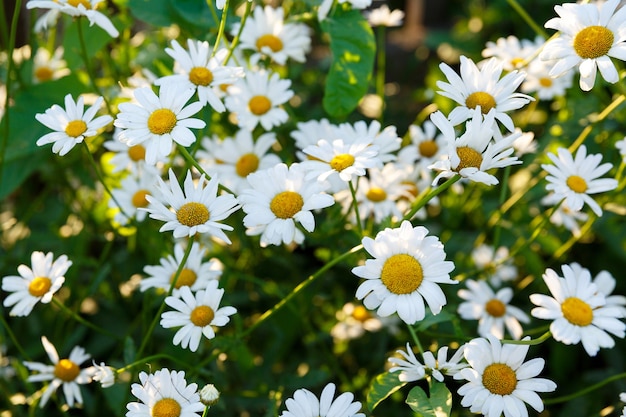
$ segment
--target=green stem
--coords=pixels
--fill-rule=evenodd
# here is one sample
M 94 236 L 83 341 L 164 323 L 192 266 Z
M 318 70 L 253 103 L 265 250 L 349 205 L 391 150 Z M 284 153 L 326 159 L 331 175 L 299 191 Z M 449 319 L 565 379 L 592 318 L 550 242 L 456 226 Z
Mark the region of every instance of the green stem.
M 221 19 L 218 31 L 211 57 L 215 56 L 219 47 L 219 45 L 224 33 L 227 15 L 228 15 L 228 11 L 230 0 L 226 0 L 225 3 L 222 13 Z
M 504 344 L 525 345 L 537 345 L 542 343 L 551 337 L 551 333 L 552 332 L 548 331 L 536 339 L 520 340 L 502 340 L 503 345 Z
M 510 165 L 505 167 L 502 182 L 502 186 L 500 190 L 499 201 L 499 207 L 501 207 L 505 200 L 507 194 L 508 188 L 508 180 L 510 175 L 511 167 Z M 498 247 L 501 235 L 501 225 L 499 221 L 495 226 L 494 230 L 493 245 L 494 249 L 497 249 Z M 502 219 L 502 216 L 499 217 Z
M 186 161 L 188 162 L 202 174 L 203 174 L 208 181 L 211 177 L 200 165 L 184 146 L 178 144 L 178 149 Z M 227 187 L 222 185 L 223 184 L 218 184 L 218 188 L 222 190 L 231 194 L 235 195 L 235 193 Z
M 453 184 L 458 181 L 462 177 L 459 175 L 454 175 L 454 176 L 445 181 L 443 184 L 434 189 L 430 188 L 424 191 L 421 198 L 417 198 L 416 202 L 408 213 L 404 215 L 403 220 L 409 220 L 423 207 L 432 199 L 447 189 Z
M 335 265 L 362 249 L 363 245 L 360 244 L 347 251 L 330 261 L 319 269 L 313 274 L 309 276 L 306 280 L 302 282 L 289 294 L 280 301 L 273 307 L 265 312 L 260 318 L 245 331 L 240 335 L 244 337 L 251 333 L 260 325 L 267 320 L 278 311 L 287 304 L 328 270 Z
M 123 338 L 119 335 L 98 326 L 86 320 L 74 311 L 69 308 L 56 298 L 52 297 L 52 302 L 65 313 L 70 316 L 75 320 L 80 323 L 102 334 L 116 339 L 120 340 Z
M 556 404 L 566 402 L 594 391 L 614 381 L 626 378 L 626 373 L 622 373 L 620 374 L 614 375 L 602 381 L 571 394 L 564 396 L 548 399 L 543 400 L 543 403 L 547 405 Z
M 523 240 L 521 244 L 510 251 L 509 256 L 501 260 L 497 265 L 503 264 L 506 260 L 514 258 L 521 250 L 527 247 L 536 240 L 540 233 L 544 230 L 543 226 L 549 222 L 550 218 L 556 211 L 560 207 L 564 200 L 564 199 L 558 203 L 554 205 L 548 213 L 546 213 L 541 221 L 534 230 L 530 237 L 531 238 L 526 239 L 522 237 L 517 241 Z
M 122 368 L 116 369 L 115 373 L 121 373 L 133 368 L 136 366 L 145 364 L 146 363 L 158 359 L 166 359 L 178 364 L 183 365 L 187 368 L 191 368 L 191 365 L 172 356 L 165 354 L 155 354 L 135 361 L 127 365 Z
M 424 354 L 424 350 L 415 330 L 412 325 L 407 325 L 408 329 L 415 344 L 420 354 Z
M 112 115 L 113 113 L 107 98 L 103 94 L 99 87 L 97 86 L 96 79 L 89 61 L 87 49 L 84 37 L 84 34 L 82 26 L 82 20 L 83 20 L 80 16 L 77 20 L 78 37 L 80 45 L 81 53 L 81 58 L 83 59 L 86 71 L 89 77 L 91 83 L 94 90 L 99 96 L 103 97 L 103 99 L 107 108 L 108 114 Z
M 216 11 L 215 1 L 211 0 L 207 0 L 206 2 L 208 6 L 212 16 L 215 22 L 219 22 L 219 18 Z
M 352 199 L 352 204 L 354 211 L 355 215 L 355 219 L 359 236 L 363 236 L 363 227 L 362 227 L 360 215 L 358 207 L 358 203 L 356 197 L 356 190 L 354 186 L 352 181 L 349 181 L 349 188 L 351 193 Z
M 6 330 L 9 336 L 9 337 L 20 354 L 21 357 L 26 360 L 30 360 L 30 357 L 23 348 L 16 337 L 11 328 L 4 318 L 4 314 L 0 314 L 0 322 L 2 325 Z
M 248 17 L 251 12 L 253 2 L 249 1 L 246 1 L 246 7 L 243 15 L 241 19 L 240 25 L 237 33 L 233 39 L 230 46 L 228 50 L 228 54 L 226 56 L 222 65 L 226 65 L 230 59 L 238 43 L 246 21 Z
M 517 0 L 506 0 L 509 4 L 536 33 L 544 39 L 548 39 L 548 36 L 541 26 L 539 26 L 525 10 L 518 2 Z
M 382 124 L 383 120 L 385 97 L 384 91 L 385 85 L 386 58 L 385 49 L 385 26 L 381 25 L 377 27 L 377 59 L 376 82 L 376 93 L 380 100 L 381 105 L 381 109 L 378 121 Z

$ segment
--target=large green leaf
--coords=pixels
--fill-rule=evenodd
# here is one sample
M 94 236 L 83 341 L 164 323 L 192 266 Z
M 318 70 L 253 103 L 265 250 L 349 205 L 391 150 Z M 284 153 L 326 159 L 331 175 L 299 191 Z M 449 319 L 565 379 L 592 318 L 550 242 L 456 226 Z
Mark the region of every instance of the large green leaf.
M 67 64 L 68 68 L 80 68 L 84 67 L 84 61 L 81 55 L 81 48 L 78 29 L 78 24 L 82 25 L 82 30 L 84 37 L 85 46 L 88 58 L 92 58 L 109 43 L 115 40 L 103 29 L 96 25 L 89 26 L 87 19 L 77 19 L 67 26 L 63 37 L 64 57 Z M 113 23 L 119 31 L 121 28 L 122 24 L 120 19 L 113 19 Z M 92 62 L 91 66 L 95 65 Z
M 450 392 L 444 383 L 433 381 L 430 391 L 430 397 L 419 387 L 414 387 L 409 393 L 407 397 L 406 402 L 412 410 L 422 417 L 449 417 L 452 404 L 452 397 Z
M 173 22 L 169 6 L 170 4 L 170 0 L 129 0 L 128 6 L 132 13 L 137 19 L 155 26 L 161 26 L 165 27 L 171 25 Z
M 373 411 L 376 406 L 385 399 L 406 384 L 406 382 L 401 382 L 398 378 L 398 373 L 385 372 L 375 377 L 372 381 L 366 398 L 367 406 L 370 411 Z
M 326 112 L 333 116 L 341 117 L 346 115 L 355 109 L 359 101 L 367 91 L 372 71 L 376 48 L 374 35 L 369 25 L 358 10 L 338 10 L 335 14 L 322 22 L 322 28 L 330 38 L 330 46 L 332 54 L 332 64 L 326 80 L 325 91 L 323 101 L 323 106 Z
M 190 0 L 129 0 L 129 7 L 133 15 L 138 19 L 155 26 L 166 27 L 175 24 L 192 32 L 200 39 L 204 39 L 213 27 L 216 31 L 219 23 L 220 22 L 216 22 L 212 14 L 206 1 Z M 222 13 L 218 11 L 218 17 Z

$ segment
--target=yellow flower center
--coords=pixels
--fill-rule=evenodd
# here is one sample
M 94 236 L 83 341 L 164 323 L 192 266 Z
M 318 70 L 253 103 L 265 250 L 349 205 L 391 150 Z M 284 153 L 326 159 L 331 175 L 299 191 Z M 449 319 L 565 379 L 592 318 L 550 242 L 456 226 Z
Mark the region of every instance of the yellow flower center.
M 284 219 L 291 218 L 301 210 L 304 204 L 302 196 L 298 193 L 291 191 L 284 191 L 274 196 L 270 203 L 270 209 L 274 214 L 278 218 Z
M 422 267 L 418 260 L 412 256 L 407 254 L 397 254 L 388 258 L 383 265 L 381 273 L 381 280 L 391 293 L 398 294 L 409 294 L 416 290 L 421 284 L 423 280 L 423 272 Z
M 74 381 L 79 374 L 80 373 L 80 369 L 78 365 L 72 361 L 68 359 L 62 359 L 55 365 L 54 372 L 54 376 L 64 382 L 69 382 Z
M 371 188 L 370 188 L 366 194 L 366 198 L 371 201 L 374 202 L 379 202 L 384 201 L 387 197 L 387 193 L 383 189 L 375 187 Z
M 539 84 L 543 87 L 547 88 L 552 86 L 553 82 L 551 78 L 547 77 L 541 77 L 539 80 Z
M 331 159 L 330 163 L 330 167 L 336 171 L 340 172 L 354 164 L 355 160 L 354 156 L 350 154 L 338 154 Z
M 151 417 L 179 417 L 181 413 L 182 408 L 180 404 L 175 400 L 171 398 L 163 398 L 155 403 L 151 411 Z
M 265 96 L 261 95 L 257 95 L 252 97 L 249 101 L 248 106 L 251 112 L 255 115 L 259 116 L 267 113 L 270 109 L 272 105 L 271 101 Z
M 418 148 L 419 152 L 421 156 L 429 158 L 434 156 L 437 152 L 438 150 L 438 146 L 434 140 L 427 140 L 419 143 Z
M 51 287 L 52 283 L 50 279 L 46 277 L 35 277 L 29 284 L 28 290 L 31 295 L 35 297 L 41 297 L 48 292 Z
M 87 131 L 87 124 L 82 120 L 74 120 L 69 122 L 65 129 L 66 134 L 71 137 L 76 138 L 80 136 Z
M 190 315 L 190 320 L 195 326 L 200 327 L 204 327 L 208 325 L 213 321 L 214 317 L 214 313 L 213 309 L 208 306 L 201 305 L 193 309 Z
M 497 299 L 490 299 L 485 305 L 485 309 L 487 313 L 493 317 L 503 317 L 506 312 L 506 307 L 504 303 Z
M 516 58 L 511 59 L 510 64 L 515 68 L 517 68 L 523 64 L 525 60 L 524 59 L 519 57 L 514 57 Z
M 176 213 L 177 220 L 183 225 L 190 227 L 197 226 L 205 223 L 210 219 L 210 214 L 206 206 L 200 203 L 194 202 L 189 202 L 180 207 Z
M 371 315 L 367 309 L 363 306 L 360 305 L 355 307 L 352 313 L 352 317 L 355 319 L 360 322 L 364 322 L 372 317 L 371 316 Z
M 270 34 L 264 34 L 258 38 L 256 42 L 256 46 L 259 51 L 264 47 L 269 47 L 273 52 L 277 52 L 283 49 L 283 44 L 281 40 L 277 36 Z
M 401 184 L 405 186 L 408 193 L 414 197 L 415 197 L 419 194 L 419 190 L 416 183 L 406 180 L 407 181 L 402 181 Z
M 208 86 L 213 80 L 213 75 L 211 71 L 207 68 L 203 67 L 193 67 L 189 73 L 189 80 L 194 84 L 200 86 Z
M 455 170 L 458 172 L 465 168 L 472 167 L 479 169 L 481 165 L 482 161 L 482 155 L 477 151 L 467 146 L 463 146 L 456 149 L 458 156 L 460 160 L 459 164 Z
M 89 0 L 68 0 L 67 3 L 72 6 L 74 7 L 78 7 L 79 4 L 82 4 L 85 8 L 86 9 L 90 9 L 93 7 L 92 6 Z
M 581 177 L 577 175 L 572 175 L 567 178 L 566 183 L 568 187 L 572 190 L 577 193 L 583 193 L 588 189 L 587 184 L 585 180 Z
M 579 56 L 584 59 L 589 59 L 598 58 L 607 54 L 613 45 L 614 39 L 614 35 L 612 31 L 603 26 L 590 26 L 581 30 L 575 37 L 573 43 L 574 49 Z
M 498 395 L 510 395 L 515 389 L 518 381 L 514 370 L 505 364 L 499 363 L 493 363 L 485 368 L 482 377 L 483 386 L 492 393 Z
M 145 155 L 146 151 L 144 147 L 140 144 L 129 147 L 128 151 L 128 155 L 131 160 L 135 162 L 137 162 L 145 159 Z
M 181 272 L 174 287 L 178 289 L 184 286 L 191 287 L 195 282 L 197 278 L 197 274 L 192 270 L 185 267 Z M 170 283 L 172 282 L 175 276 L 175 273 L 173 273 L 170 278 Z
M 219 88 L 222 92 L 227 93 L 228 87 L 229 87 L 233 84 L 225 83 L 219 85 Z
M 138 208 L 143 207 L 147 207 L 149 203 L 147 199 L 146 200 L 146 195 L 147 195 L 151 194 L 146 190 L 141 190 L 138 191 L 133 195 L 132 199 L 132 203 L 134 207 Z
M 247 153 L 239 158 L 237 162 L 235 167 L 237 175 L 244 178 L 249 174 L 256 171 L 259 165 L 259 159 L 257 155 L 253 153 Z
M 485 92 L 475 92 L 466 97 L 466 107 L 473 109 L 480 105 L 482 114 L 487 114 L 490 110 L 496 106 L 495 98 L 490 94 Z
M 591 307 L 587 303 L 576 297 L 569 297 L 562 303 L 561 308 L 564 318 L 574 325 L 584 327 L 592 323 L 593 317 L 593 312 Z
M 36 69 L 35 74 L 34 74 L 38 81 L 46 81 L 51 80 L 53 76 L 53 71 L 48 67 L 44 66 Z
M 158 135 L 162 135 L 171 132 L 177 123 L 177 119 L 175 114 L 169 109 L 165 108 L 154 110 L 150 116 L 149 116 L 147 124 L 149 129 L 151 133 Z

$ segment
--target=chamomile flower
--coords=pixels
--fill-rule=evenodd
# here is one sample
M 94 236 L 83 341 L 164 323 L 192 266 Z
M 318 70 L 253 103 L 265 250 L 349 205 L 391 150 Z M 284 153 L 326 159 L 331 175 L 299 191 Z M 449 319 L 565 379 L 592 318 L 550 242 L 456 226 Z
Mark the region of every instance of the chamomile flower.
M 112 37 L 118 37 L 119 33 L 109 18 L 96 10 L 98 6 L 104 0 L 61 0 L 57 1 L 53 0 L 31 0 L 26 5 L 27 9 L 39 8 L 57 10 L 62 13 L 75 17 L 84 16 L 89 20 L 91 27 L 95 24 L 107 32 Z
M 592 281 L 590 272 L 585 268 L 572 267 L 566 264 L 561 267 L 563 277 L 559 276 L 554 270 L 548 268 L 542 276 L 552 296 L 540 294 L 531 294 L 530 301 L 537 306 L 531 311 L 531 315 L 540 319 L 551 320 L 550 331 L 555 340 L 568 345 L 581 343 L 590 356 L 595 356 L 600 348 L 612 348 L 615 343 L 609 333 L 621 338 L 625 336 L 626 325 L 618 319 L 623 317 L 623 312 L 620 306 L 607 305 L 605 296 Z
M 246 22 L 241 34 L 239 47 L 244 50 L 250 50 L 254 51 L 250 59 L 251 65 L 255 65 L 264 57 L 268 57 L 282 66 L 290 59 L 299 62 L 306 62 L 305 54 L 309 52 L 311 48 L 310 28 L 305 24 L 296 22 L 290 23 L 284 21 L 284 11 L 282 7 L 273 8 L 267 4 L 265 7 L 256 7 Z M 233 26 L 233 33 L 237 33 L 239 29 L 239 24 Z
M 296 243 L 301 244 L 304 240 L 304 234 L 296 225 L 296 221 L 308 232 L 313 232 L 315 225 L 315 221 L 312 211 L 328 207 L 334 203 L 333 197 L 325 193 L 322 184 L 314 179 L 306 179 L 306 172 L 300 164 L 293 164 L 288 167 L 282 163 L 268 169 L 251 173 L 247 178 L 251 188 L 244 189 L 238 198 L 246 215 L 243 221 L 248 230 L 245 232 L 249 235 L 261 235 L 260 242 L 262 246 Z
M 466 130 L 461 136 L 457 137 L 452 123 L 439 111 L 432 114 L 431 119 L 443 134 L 447 142 L 447 158 L 435 162 L 429 167 L 439 172 L 432 184 L 437 184 L 440 178 L 450 178 L 457 174 L 472 181 L 483 183 L 489 185 L 494 185 L 499 183 L 498 179 L 487 171 L 494 168 L 500 168 L 521 163 L 516 156 L 511 156 L 514 151 L 512 144 L 522 133 L 513 133 L 495 142 L 491 140 L 494 135 L 494 118 L 496 114 L 493 109 L 483 117 L 480 110 L 475 109 L 471 120 L 466 123 Z
M 411 142 L 406 146 L 402 147 L 398 153 L 398 162 L 405 164 L 418 164 L 422 167 L 426 168 L 436 161 L 442 159 L 446 149 L 446 140 L 444 136 L 440 134 L 435 125 L 430 121 L 425 121 L 421 127 L 416 125 L 410 125 L 408 133 Z
M 342 139 L 334 139 L 331 141 L 323 139 L 319 140 L 317 144 L 308 146 L 302 151 L 312 159 L 302 162 L 303 167 L 308 171 L 307 178 L 315 178 L 319 181 L 324 181 L 332 176 L 338 176 L 343 182 L 349 182 L 360 176 L 365 176 L 367 168 L 381 167 L 382 163 L 378 155 L 378 147 L 372 144 L 372 137 L 364 137 L 351 142 L 347 142 Z
M 403 221 L 400 227 L 395 229 L 387 228 L 376 235 L 375 240 L 365 236 L 362 241 L 365 250 L 375 258 L 366 260 L 365 265 L 355 267 L 351 270 L 355 275 L 366 279 L 357 289 L 355 298 L 364 300 L 364 305 L 370 309 L 376 309 L 380 316 L 385 317 L 397 312 L 400 318 L 408 324 L 413 324 L 425 317 L 425 300 L 433 314 L 438 314 L 446 303 L 445 295 L 438 284 L 456 284 L 449 274 L 454 268 L 452 261 L 445 261 L 446 254 L 438 236 L 428 236 L 428 230 L 422 226 L 413 227 L 409 221 Z
M 17 269 L 20 276 L 5 276 L 2 280 L 2 290 L 11 293 L 3 300 L 3 306 L 12 308 L 9 314 L 12 316 L 25 316 L 29 315 L 33 308 L 38 302 L 47 303 L 51 301 L 54 294 L 62 286 L 65 281 L 64 275 L 72 264 L 66 255 L 62 255 L 53 261 L 53 254 L 50 252 L 46 254 L 42 252 L 36 251 L 31 254 L 31 266 L 23 265 L 19 265 Z
M 271 73 L 264 70 L 259 71 L 249 71 L 244 78 L 238 80 L 228 88 L 228 95 L 224 101 L 228 110 L 236 115 L 238 126 L 252 131 L 259 123 L 267 131 L 286 122 L 288 118 L 287 112 L 279 106 L 287 102 L 294 94 L 290 89 L 291 81 L 287 79 L 281 79 L 277 73 Z
M 384 163 L 394 161 L 397 159 L 395 152 L 400 148 L 402 140 L 398 137 L 395 126 L 388 126 L 381 130 L 381 123 L 375 120 L 368 125 L 365 121 L 358 121 L 353 124 L 349 123 L 343 123 L 337 127 L 335 134 L 335 138 L 340 138 L 347 142 L 352 143 L 363 140 L 369 142 L 378 149 L 378 158 Z
M 336 133 L 337 126 L 330 123 L 326 118 L 319 120 L 312 120 L 304 122 L 297 122 L 297 129 L 291 131 L 290 134 L 295 141 L 295 147 L 299 150 L 295 153 L 301 161 L 307 160 L 308 156 L 301 151 L 307 147 L 316 145 L 319 140 L 338 137 Z
M 37 146 L 41 146 L 52 143 L 52 151 L 62 156 L 66 155 L 74 146 L 80 143 L 86 138 L 92 137 L 98 135 L 98 130 L 106 126 L 113 120 L 111 116 L 105 115 L 94 118 L 103 101 L 103 97 L 98 97 L 93 105 L 85 111 L 84 108 L 84 99 L 81 95 L 75 103 L 70 93 L 65 96 L 65 109 L 56 104 L 42 113 L 35 114 L 35 118 L 41 123 L 54 131 L 43 136 L 36 141 Z
M 588 214 L 584 212 L 571 210 L 568 206 L 566 201 L 552 193 L 550 193 L 541 200 L 541 204 L 549 206 L 554 206 L 560 202 L 560 205 L 553 212 L 550 216 L 550 222 L 555 225 L 564 227 L 572 233 L 576 237 L 580 236 L 581 232 L 580 223 L 586 222 L 589 218 Z
M 139 208 L 146 208 L 149 203 L 145 196 L 150 195 L 154 195 L 156 192 L 157 173 L 152 171 L 146 170 L 143 174 L 137 177 L 130 175 L 124 178 L 121 183 L 119 188 L 115 188 L 111 190 L 113 198 L 109 200 L 109 207 L 117 210 L 114 216 L 114 221 L 122 225 L 128 224 L 133 217 L 138 222 L 143 222 L 147 215 L 146 210 L 139 210 Z
M 511 36 L 498 38 L 495 42 L 489 40 L 486 44 L 486 48 L 481 53 L 483 57 L 488 58 L 494 57 L 500 61 L 505 71 L 512 71 L 522 68 L 538 49 L 537 43 L 543 43 L 543 39 L 539 38 L 536 43 L 527 39 L 520 39 L 515 36 Z
M 461 318 L 468 320 L 478 320 L 478 334 L 482 337 L 486 337 L 492 335 L 499 339 L 504 339 L 504 327 L 514 339 L 520 339 L 523 333 L 523 329 L 519 322 L 529 323 L 530 319 L 522 310 L 509 304 L 513 296 L 513 289 L 506 287 L 494 292 L 485 281 L 476 281 L 469 279 L 465 281 L 468 289 L 462 289 L 458 291 L 459 297 L 465 301 L 461 303 L 458 308 L 458 312 Z
M 58 79 L 70 74 L 70 71 L 65 60 L 63 60 L 63 55 L 64 51 L 62 47 L 57 48 L 51 56 L 50 52 L 45 48 L 39 47 L 33 58 L 33 79 L 34 83 L 39 83 Z
M 379 26 L 392 27 L 401 26 L 405 13 L 401 10 L 397 9 L 392 11 L 389 8 L 387 4 L 383 4 L 383 5 L 376 9 L 364 13 L 365 17 L 367 18 L 368 22 L 371 26 Z
M 85 352 L 84 348 L 76 346 L 72 349 L 68 358 L 60 359 L 56 349 L 48 340 L 44 335 L 41 339 L 44 349 L 53 365 L 47 365 L 42 363 L 25 361 L 24 364 L 28 369 L 37 373 L 30 375 L 27 379 L 28 382 L 50 381 L 41 398 L 40 403 L 40 407 L 44 407 L 50 397 L 58 388 L 62 386 L 66 401 L 68 406 L 72 407 L 76 404 L 83 404 L 83 399 L 79 385 L 86 384 L 92 381 L 92 376 L 95 371 L 95 367 L 81 368 L 79 366 L 92 357 Z
M 160 323 L 163 328 L 181 327 L 174 336 L 173 345 L 180 345 L 185 349 L 189 348 L 193 353 L 198 350 L 202 336 L 211 339 L 215 337 L 215 327 L 221 327 L 227 324 L 230 320 L 229 316 L 235 314 L 237 310 L 230 306 L 220 307 L 220 303 L 224 293 L 223 289 L 218 288 L 218 281 L 212 280 L 207 283 L 205 289 L 197 291 L 194 295 L 188 286 L 183 286 L 165 299 L 165 303 L 175 310 L 162 313 Z
M 172 47 L 164 49 L 175 61 L 174 74 L 163 77 L 155 80 L 155 85 L 175 84 L 181 89 L 193 89 L 197 92 L 200 103 L 204 106 L 208 103 L 218 113 L 225 111 L 225 106 L 215 92 L 215 87 L 225 84 L 231 84 L 244 75 L 243 68 L 222 65 L 229 52 L 225 49 L 219 49 L 214 56 L 208 42 L 187 39 L 188 52 L 176 40 L 172 40 Z
M 190 169 L 188 170 L 184 183 L 184 192 L 179 185 L 174 171 L 169 169 L 169 184 L 165 183 L 159 176 L 157 179 L 158 183 L 157 187 L 160 194 L 158 198 L 147 194 L 146 198 L 150 204 L 145 210 L 149 213 L 151 218 L 167 222 L 160 228 L 161 232 L 172 230 L 175 238 L 186 236 L 192 237 L 197 233 L 202 234 L 206 233 L 227 243 L 232 243 L 223 231 L 234 229 L 230 226 L 219 222 L 225 219 L 240 207 L 232 194 L 217 195 L 218 189 L 218 182 L 214 177 L 205 184 L 205 178 L 203 173 L 195 185 Z
M 539 58 L 558 60 L 550 72 L 550 76 L 557 76 L 577 66 L 580 73 L 579 87 L 584 91 L 588 91 L 592 89 L 595 83 L 596 75 L 598 68 L 602 77 L 609 83 L 616 83 L 619 79 L 618 72 L 610 57 L 625 61 L 626 57 L 626 11 L 623 7 L 617 10 L 621 0 L 609 0 L 605 2 L 597 2 L 585 4 L 568 3 L 555 6 L 555 11 L 560 16 L 550 19 L 544 26 L 559 31 L 559 36 L 549 41 L 542 50 Z
M 295 391 L 292 398 L 288 398 L 285 402 L 286 410 L 281 413 L 279 417 L 366 417 L 363 413 L 358 412 L 361 408 L 361 402 L 354 401 L 354 394 L 349 392 L 342 393 L 337 398 L 333 399 L 336 387 L 333 383 L 329 383 L 324 388 L 319 399 L 310 391 L 303 388 Z
M 118 139 L 120 129 L 116 128 L 113 138 L 103 143 L 103 145 L 111 154 L 107 162 L 112 165 L 111 172 L 116 173 L 126 171 L 135 176 L 140 176 L 147 171 L 149 175 L 160 175 L 160 170 L 154 165 L 148 165 L 145 160 L 146 152 L 146 148 L 141 144 L 129 146 Z M 157 165 L 165 160 L 157 159 Z
M 413 382 L 426 378 L 426 367 L 418 360 L 409 343 L 407 341 L 406 348 L 406 352 L 400 349 L 395 352 L 403 357 L 402 358 L 396 357 L 391 357 L 387 360 L 394 365 L 389 370 L 389 372 L 396 372 L 400 371 L 398 378 L 401 382 Z
M 521 134 L 517 139 L 513 141 L 512 145 L 515 150 L 515 155 L 520 159 L 523 155 L 535 153 L 537 150 L 537 142 L 534 137 L 534 132 L 522 132 L 521 129 L 516 128 L 515 132 L 520 132 Z
M 196 417 L 205 410 L 205 405 L 201 403 L 197 383 L 187 384 L 184 371 L 171 371 L 165 367 L 152 374 L 144 372 L 139 373 L 140 384 L 134 383 L 131 387 L 131 393 L 140 401 L 127 403 L 126 417 L 159 417 L 163 416 Z
M 207 251 L 198 242 L 194 242 L 186 262 L 173 288 L 179 289 L 184 286 L 188 286 L 193 291 L 197 291 L 201 289 L 205 289 L 209 281 L 218 280 L 222 273 L 222 265 L 216 260 L 202 261 Z M 139 285 L 142 292 L 150 288 L 161 289 L 167 291 L 171 286 L 176 273 L 184 257 L 184 249 L 180 244 L 176 244 L 174 248 L 174 256 L 170 255 L 160 258 L 160 265 L 149 265 L 144 267 L 144 271 L 148 276 L 142 279 Z
M 616 280 L 611 273 L 605 270 L 601 270 L 592 281 L 596 286 L 599 292 L 605 296 L 605 301 L 607 306 L 616 307 L 621 311 L 622 317 L 626 317 L 626 296 L 618 294 L 612 294 L 616 285 Z M 569 264 L 573 269 L 582 268 L 579 264 L 575 263 Z
M 389 372 L 400 372 L 398 379 L 403 382 L 413 382 L 425 378 L 428 374 L 440 382 L 444 382 L 444 375 L 451 376 L 455 375 L 468 364 L 460 361 L 463 359 L 464 346 L 461 346 L 448 361 L 447 357 L 449 346 L 443 346 L 438 350 L 436 359 L 433 353 L 429 351 L 423 352 L 424 365 L 416 357 L 409 343 L 406 343 L 406 351 L 400 350 L 395 351 L 403 358 L 395 357 L 391 357 L 387 360 L 396 366 L 389 368 Z
M 475 265 L 484 275 L 494 287 L 498 287 L 504 282 L 509 282 L 515 280 L 518 275 L 517 267 L 513 264 L 513 259 L 509 257 L 509 249 L 503 246 L 496 248 L 485 244 L 481 244 L 472 250 L 471 257 Z
M 122 103 L 118 106 L 120 111 L 114 123 L 118 127 L 122 129 L 118 137 L 120 141 L 132 146 L 141 144 L 146 148 L 145 161 L 152 166 L 159 160 L 167 158 L 172 151 L 173 141 L 185 147 L 195 142 L 196 138 L 190 128 L 200 129 L 205 127 L 205 122 L 199 119 L 190 118 L 204 107 L 200 102 L 195 102 L 185 105 L 195 92 L 194 88 L 179 88 L 171 83 L 160 87 L 159 97 L 148 87 L 137 88 L 134 92 L 137 103 Z
M 539 59 L 532 60 L 526 70 L 526 77 L 520 88 L 523 93 L 536 93 L 539 100 L 550 100 L 565 95 L 566 91 L 572 86 L 574 74 L 573 70 L 567 71 L 557 77 L 553 77 L 549 74 L 557 61 L 547 61 Z
M 593 154 L 587 155 L 586 145 L 581 145 L 574 158 L 567 148 L 557 148 L 557 154 L 549 153 L 547 155 L 554 164 L 542 164 L 542 168 L 548 172 L 546 189 L 554 192 L 555 199 L 565 199 L 565 203 L 571 210 L 580 211 L 585 203 L 589 206 L 596 215 L 601 216 L 602 210 L 599 205 L 590 195 L 612 190 L 618 186 L 617 180 L 610 178 L 599 178 L 613 168 L 611 163 L 600 164 L 602 160 L 602 154 Z
M 537 377 L 545 365 L 544 359 L 537 358 L 524 362 L 529 346 L 508 344 L 504 345 L 492 335 L 487 338 L 474 339 L 465 345 L 464 356 L 470 366 L 459 371 L 454 378 L 460 380 L 467 380 L 465 384 L 458 389 L 458 394 L 462 396 L 461 403 L 464 407 L 469 407 L 471 412 L 481 413 L 486 417 L 515 416 L 524 416 L 528 415 L 525 402 L 538 412 L 543 411 L 544 405 L 537 392 L 553 392 L 556 388 L 556 384 L 550 380 Z
M 391 334 L 398 333 L 397 317 L 388 317 L 384 318 L 379 316 L 374 312 L 371 312 L 362 305 L 348 302 L 334 315 L 338 321 L 331 329 L 330 333 L 335 342 L 355 339 L 360 337 L 366 332 L 377 332 L 386 327 Z
M 438 93 L 455 101 L 459 105 L 453 109 L 448 118 L 454 126 L 474 117 L 474 110 L 479 107 L 483 115 L 487 116 L 491 111 L 495 110 L 495 119 L 501 122 L 511 133 L 515 127 L 511 118 L 506 112 L 519 109 L 534 99 L 526 94 L 514 92 L 524 80 L 525 74 L 514 70 L 500 78 L 504 65 L 495 58 L 488 59 L 479 69 L 475 63 L 465 56 L 461 56 L 460 76 L 450 67 L 444 63 L 440 64 L 441 69 L 447 77 L 448 82 L 437 81 L 437 86 L 441 89 Z
M 92 380 L 100 382 L 102 388 L 107 388 L 113 386 L 115 383 L 115 371 L 112 367 L 108 366 L 102 361 L 99 365 L 92 361 L 93 365 L 93 373 Z

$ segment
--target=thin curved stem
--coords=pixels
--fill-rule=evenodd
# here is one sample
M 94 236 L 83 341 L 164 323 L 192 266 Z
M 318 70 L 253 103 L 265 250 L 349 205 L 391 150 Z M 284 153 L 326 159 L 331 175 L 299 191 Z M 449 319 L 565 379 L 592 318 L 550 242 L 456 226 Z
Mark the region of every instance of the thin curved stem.
M 504 340 L 500 341 L 504 344 L 525 345 L 538 345 L 542 343 L 548 339 L 552 336 L 550 331 L 548 331 L 536 339 L 522 340 Z
M 211 177 L 201 166 L 183 145 L 178 145 L 179 152 L 181 153 L 184 159 L 188 162 L 202 174 L 203 174 L 208 181 Z M 218 184 L 218 188 L 231 194 L 235 195 L 235 193 L 227 187 L 221 184 Z
M 121 368 L 115 370 L 116 373 L 121 373 L 133 368 L 136 366 L 141 365 L 156 359 L 166 359 L 178 364 L 183 365 L 188 368 L 191 368 L 192 366 L 185 362 L 180 360 L 175 357 L 166 354 L 157 354 L 148 356 L 135 361 Z
M 95 75 L 90 64 L 82 26 L 82 19 L 79 17 L 77 20 L 78 35 L 81 52 L 81 58 L 83 59 L 85 67 L 91 83 L 94 90 L 99 96 L 103 97 L 103 99 L 107 108 L 108 114 L 112 115 L 113 113 L 107 98 L 103 94 L 99 87 L 97 85 Z
M 607 384 L 617 380 L 626 378 L 626 373 L 620 373 L 612 376 L 602 381 L 571 394 L 564 396 L 548 399 L 544 399 L 543 403 L 547 405 L 556 404 L 566 402 L 589 393 L 594 391 L 602 387 Z
M 403 216 L 403 220 L 409 220 L 423 207 L 432 199 L 447 189 L 453 184 L 458 181 L 462 177 L 459 175 L 454 175 L 454 176 L 445 181 L 443 184 L 434 189 L 430 188 L 424 191 L 421 198 L 417 198 L 415 202 L 410 211 Z
M 75 312 L 69 308 L 59 300 L 53 297 L 52 300 L 53 304 L 59 308 L 65 313 L 70 316 L 75 320 L 80 323 L 100 333 L 115 339 L 121 340 L 122 338 L 121 336 L 98 326 L 86 320 Z
M 412 325 L 407 325 L 408 328 L 412 338 L 420 354 L 424 354 L 424 350 L 422 345 L 416 332 Z
M 535 32 L 536 34 L 540 36 L 544 39 L 548 38 L 547 34 L 534 20 L 516 0 L 506 0 L 509 4 Z
M 220 42 L 222 37 L 223 37 L 225 28 L 226 20 L 228 13 L 229 6 L 230 0 L 226 0 L 225 3 L 222 13 L 221 19 L 218 31 L 211 57 L 215 56 L 219 47 Z
M 253 2 L 249 1 L 246 1 L 246 7 L 243 15 L 241 19 L 240 25 L 237 33 L 233 39 L 230 46 L 228 50 L 228 54 L 226 56 L 222 65 L 226 65 L 230 59 L 238 43 L 246 21 L 252 9 Z
M 356 223 L 359 236 L 363 236 L 363 229 L 362 225 L 359 211 L 358 207 L 358 203 L 356 197 L 356 190 L 352 182 L 353 181 L 349 181 L 349 188 L 351 193 L 352 199 L 352 205 L 354 210 L 355 216 L 355 221 Z

